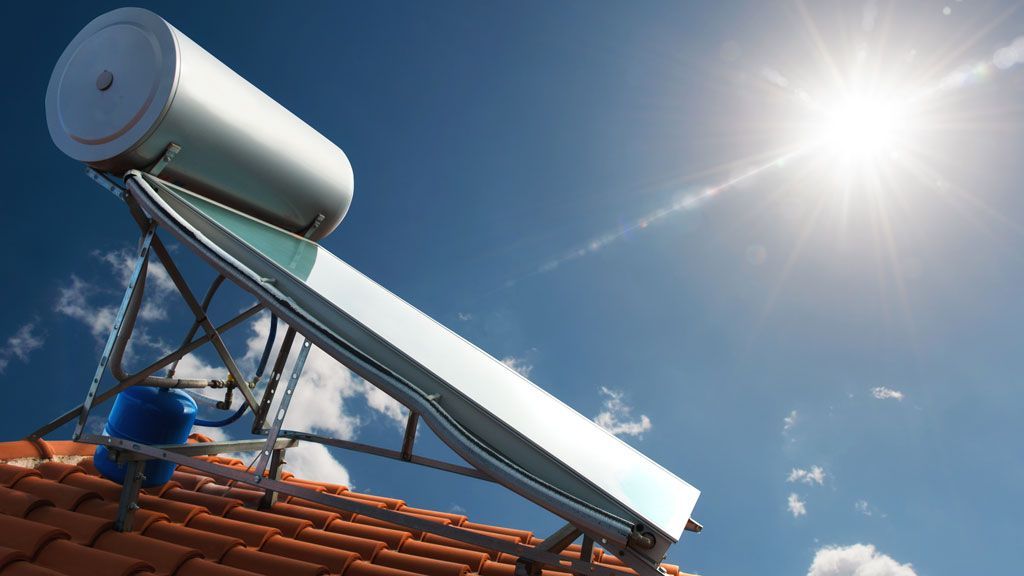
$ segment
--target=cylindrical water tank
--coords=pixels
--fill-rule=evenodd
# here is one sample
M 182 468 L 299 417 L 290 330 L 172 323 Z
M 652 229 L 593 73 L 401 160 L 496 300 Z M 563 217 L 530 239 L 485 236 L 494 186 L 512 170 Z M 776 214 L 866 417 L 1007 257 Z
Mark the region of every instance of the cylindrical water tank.
M 120 174 L 132 169 L 149 170 L 172 142 L 182 148 L 161 172 L 159 177 L 291 231 L 303 232 L 322 214 L 324 219 L 312 237 L 321 239 L 339 224 L 351 203 L 354 185 L 352 169 L 346 155 L 333 143 L 203 49 L 156 14 L 140 8 L 120 8 L 99 16 L 82 29 L 65 49 L 52 73 L 46 96 L 47 125 L 54 143 L 66 154 L 97 169 Z
M 197 405 L 190 395 L 180 390 L 140 386 L 133 386 L 117 395 L 103 432 L 106 435 L 152 445 L 186 443 L 196 417 Z M 124 483 L 125 466 L 110 459 L 110 454 L 105 446 L 99 445 L 95 451 L 94 464 L 103 476 L 119 483 Z M 175 468 L 175 463 L 162 460 L 149 460 L 144 467 L 145 480 L 141 484 L 145 487 L 162 485 L 169 481 Z

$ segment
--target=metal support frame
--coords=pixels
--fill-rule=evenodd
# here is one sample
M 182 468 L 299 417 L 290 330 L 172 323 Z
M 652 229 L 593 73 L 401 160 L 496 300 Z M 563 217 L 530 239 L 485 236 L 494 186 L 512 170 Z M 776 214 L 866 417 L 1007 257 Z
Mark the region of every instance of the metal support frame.
M 155 225 L 151 223 L 147 227 L 141 241 L 138 255 L 123 298 L 117 313 L 113 321 L 112 327 L 83 404 L 83 408 L 75 427 L 72 437 L 77 440 L 81 437 L 99 385 L 108 362 L 110 354 L 121 331 L 125 317 L 139 280 L 147 265 L 151 246 L 155 238 Z
M 124 532 L 129 532 L 133 531 L 134 513 L 139 507 L 138 499 L 142 484 L 145 479 L 144 472 L 145 461 L 133 460 L 126 463 L 124 482 L 120 497 L 117 515 L 114 526 L 117 531 Z
M 543 565 L 558 566 L 573 573 L 594 576 L 634 576 L 632 572 L 592 562 L 562 556 L 541 546 L 533 547 L 462 528 L 439 523 L 409 514 L 378 507 L 370 503 L 320 492 L 304 486 L 271 478 L 261 478 L 261 488 L 272 490 L 278 493 L 300 498 L 346 512 L 392 523 L 416 531 L 428 532 L 475 546 L 528 559 Z M 144 457 L 164 460 L 244 484 L 253 484 L 254 480 L 251 472 L 184 455 L 179 451 L 193 445 L 155 447 L 109 436 L 93 435 L 83 435 L 82 442 L 103 445 L 113 452 L 128 452 Z
M 182 149 L 180 145 L 172 142 L 168 144 L 159 160 L 147 171 L 154 176 L 158 176 L 162 171 L 175 157 Z
M 89 176 L 124 200 L 143 233 L 136 264 L 84 403 L 33 432 L 29 438 L 40 438 L 78 417 L 74 440 L 106 446 L 128 468 L 117 517 L 117 530 L 131 531 L 145 461 L 153 459 L 169 461 L 265 490 L 260 507 L 271 507 L 280 493 L 301 498 L 347 512 L 385 521 L 413 530 L 429 532 L 469 544 L 517 556 L 516 576 L 536 576 L 544 566 L 558 566 L 573 573 L 591 576 L 624 576 L 627 572 L 592 562 L 593 540 L 585 534 L 580 560 L 558 555 L 583 532 L 570 523 L 544 540 L 535 548 L 452 526 L 442 525 L 411 515 L 311 490 L 300 485 L 280 481 L 280 474 L 287 450 L 301 440 L 375 455 L 494 482 L 493 478 L 474 468 L 413 454 L 420 414 L 410 410 L 400 451 L 308 433 L 283 429 L 283 423 L 312 343 L 304 339 L 270 427 L 265 427 L 297 331 L 290 325 L 277 355 L 271 376 L 260 400 L 255 396 L 220 336 L 264 308 L 260 302 L 223 324 L 215 327 L 205 313 L 223 277 L 215 279 L 202 303 L 197 300 L 156 232 L 156 226 L 143 212 L 133 197 L 104 175 L 90 170 Z M 91 409 L 125 389 L 138 383 L 206 343 L 212 343 L 254 414 L 253 433 L 266 438 L 242 441 L 158 446 L 84 432 Z M 122 329 L 127 311 L 151 252 L 155 252 L 196 320 L 179 348 L 137 373 L 99 394 L 98 387 L 112 348 Z M 198 459 L 199 454 L 260 450 L 254 467 L 241 470 Z M 180 148 L 172 144 L 150 173 L 158 173 Z M 644 566 L 637 570 L 643 576 L 661 576 L 658 570 Z M 200 326 L 206 334 L 195 338 Z
M 286 332 L 280 347 L 259 407 L 255 414 L 252 429 L 252 434 L 262 434 L 266 433 L 264 426 L 280 380 L 296 335 L 296 330 L 290 326 Z
M 564 526 L 546 538 L 534 548 L 537 550 L 558 554 L 575 541 L 583 533 L 577 527 L 570 523 Z M 520 557 L 515 563 L 515 576 L 539 576 L 543 567 L 543 564 L 528 557 Z M 589 564 L 592 558 L 585 561 Z M 581 560 L 585 557 L 581 553 Z

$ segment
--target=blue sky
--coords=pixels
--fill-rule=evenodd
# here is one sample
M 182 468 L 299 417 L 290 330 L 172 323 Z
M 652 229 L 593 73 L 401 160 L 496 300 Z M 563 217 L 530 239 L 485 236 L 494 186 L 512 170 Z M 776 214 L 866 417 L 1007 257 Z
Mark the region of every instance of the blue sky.
M 949 1 L 541 3 L 159 3 L 145 4 L 344 149 L 356 171 L 356 197 L 346 220 L 323 244 L 355 267 L 493 354 L 529 371 L 531 379 L 587 415 L 618 426 L 623 438 L 703 491 L 694 515 L 707 529 L 676 544 L 668 559 L 701 574 L 852 575 L 858 567 L 882 576 L 1012 573 L 1024 561 L 1018 521 L 1024 511 L 1020 375 L 1024 222 L 1022 143 L 1024 123 L 1024 39 L 1024 11 L 1017 2 Z M 0 436 L 15 439 L 80 401 L 97 359 L 108 309 L 120 299 L 124 259 L 137 234 L 122 208 L 51 144 L 42 103 L 50 71 L 66 44 L 90 19 L 118 4 L 24 4 L 8 7 L 1 37 L 8 58 L 3 98 L 5 199 L 0 219 L 5 310 L 0 317 L 0 382 L 8 396 Z M 500 488 L 361 456 L 310 454 L 295 463 L 315 473 L 348 474 L 356 487 L 441 510 L 462 509 L 479 521 L 551 531 L 558 521 Z M 295 424 L 394 447 L 402 436 L 396 407 L 324 360 L 311 369 L 306 387 L 330 401 L 308 402 Z M 135 354 L 143 360 L 183 334 L 186 309 L 169 296 L 151 310 Z M 228 341 L 238 356 L 249 354 L 264 323 L 242 329 Z M 186 273 L 200 291 L 211 275 L 203 265 L 180 249 Z M 243 292 L 227 290 L 213 314 L 223 318 L 247 303 Z M 446 452 L 427 436 L 420 443 L 430 456 Z M 215 359 L 209 352 L 189 365 L 200 372 Z M 865 116 L 850 126 L 850 96 Z M 149 291 L 162 295 L 159 277 Z

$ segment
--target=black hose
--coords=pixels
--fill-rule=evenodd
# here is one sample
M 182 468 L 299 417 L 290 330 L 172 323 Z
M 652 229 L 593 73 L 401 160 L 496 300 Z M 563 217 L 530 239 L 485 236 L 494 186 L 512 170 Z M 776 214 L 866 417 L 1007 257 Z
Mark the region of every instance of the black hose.
M 269 335 L 255 375 L 254 380 L 257 381 L 262 377 L 274 342 L 276 338 L 277 326 L 277 319 L 275 315 L 271 314 L 271 319 Z M 206 420 L 197 418 L 194 425 L 206 427 L 223 427 L 231 424 L 238 420 L 245 412 L 248 407 L 248 403 L 244 402 L 235 412 L 226 418 L 219 420 Z M 248 385 L 243 382 L 236 385 Z

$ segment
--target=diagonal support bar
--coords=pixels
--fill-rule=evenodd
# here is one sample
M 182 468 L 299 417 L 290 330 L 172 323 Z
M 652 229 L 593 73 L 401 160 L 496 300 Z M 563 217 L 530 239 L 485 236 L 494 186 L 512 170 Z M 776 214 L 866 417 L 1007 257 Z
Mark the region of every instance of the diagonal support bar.
M 267 435 L 266 446 L 259 456 L 256 466 L 255 475 L 257 482 L 261 481 L 276 441 L 289 407 L 297 383 L 305 364 L 311 345 L 310 340 L 304 340 L 285 389 L 284 394 Z
M 161 369 L 210 341 L 210 335 L 205 335 L 197 339 L 158 360 L 128 379 L 95 396 L 93 400 L 93 406 L 104 402 L 125 389 L 141 382 Z M 41 438 L 80 416 L 84 409 L 84 402 L 31 433 L 27 438 Z M 218 326 L 218 332 L 225 332 L 245 321 L 263 309 L 263 304 L 256 304 L 230 320 Z
M 410 410 L 408 417 L 401 450 L 401 459 L 405 461 L 411 461 L 413 457 L 413 450 L 419 418 L 419 414 Z
M 255 412 L 258 408 L 258 403 L 251 389 L 247 386 L 247 382 L 227 348 L 220 335 L 207 316 L 202 306 L 191 290 L 177 266 L 164 246 L 157 238 L 153 243 L 153 248 L 175 286 L 204 330 L 211 338 L 211 342 L 233 378 L 238 384 L 237 388 L 241 392 L 250 408 Z
M 296 335 L 295 329 L 289 326 L 284 336 L 273 367 L 258 410 L 254 414 L 252 433 L 257 434 L 265 433 L 264 427 L 269 410 L 275 396 L 279 382 Z
M 145 271 L 149 256 L 150 249 L 155 238 L 155 224 L 150 224 L 142 238 L 137 258 L 120 306 L 114 319 L 112 327 L 83 404 L 72 436 L 73 440 L 78 440 L 81 436 L 96 396 L 97 391 L 112 350 L 121 332 L 129 305 L 135 293 L 140 277 Z

